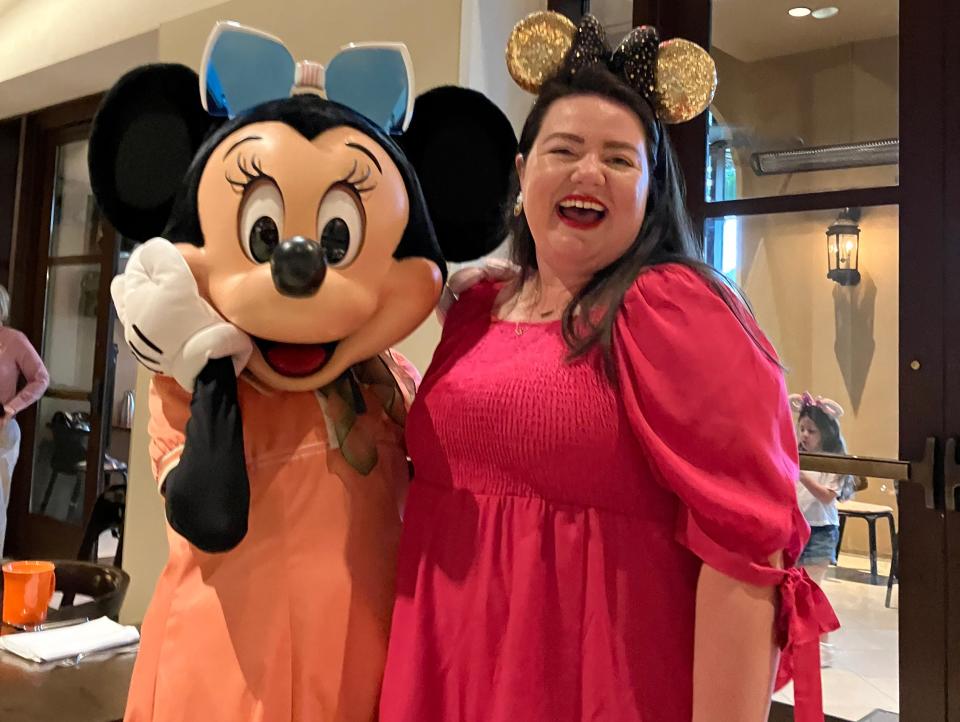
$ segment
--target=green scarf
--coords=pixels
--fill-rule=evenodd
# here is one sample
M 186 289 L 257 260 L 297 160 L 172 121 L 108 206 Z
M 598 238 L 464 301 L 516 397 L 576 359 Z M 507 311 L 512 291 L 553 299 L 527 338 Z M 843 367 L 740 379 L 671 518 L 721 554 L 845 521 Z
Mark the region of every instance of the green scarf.
M 405 424 L 407 411 L 403 394 L 394 375 L 388 366 L 392 362 L 386 358 L 378 356 L 353 366 L 334 381 L 319 390 L 326 401 L 326 412 L 331 420 L 340 450 L 348 464 L 365 477 L 375 468 L 378 460 L 376 441 L 368 427 L 357 423 L 358 416 L 367 412 L 367 407 L 363 394 L 364 389 L 369 390 L 379 402 L 387 416 L 402 429 Z

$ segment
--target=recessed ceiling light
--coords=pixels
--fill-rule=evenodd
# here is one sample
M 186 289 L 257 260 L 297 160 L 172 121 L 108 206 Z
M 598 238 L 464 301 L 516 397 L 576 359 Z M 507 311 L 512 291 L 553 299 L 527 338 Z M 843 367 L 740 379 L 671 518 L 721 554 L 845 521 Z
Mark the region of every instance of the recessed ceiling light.
M 812 16 L 817 19 L 826 19 L 834 16 L 838 14 L 839 10 L 837 7 L 830 6 L 828 7 L 821 8 L 812 12 Z
M 798 17 L 796 18 L 805 17 L 811 14 L 811 9 L 807 7 L 795 7 L 788 10 L 788 14 L 793 17 Z

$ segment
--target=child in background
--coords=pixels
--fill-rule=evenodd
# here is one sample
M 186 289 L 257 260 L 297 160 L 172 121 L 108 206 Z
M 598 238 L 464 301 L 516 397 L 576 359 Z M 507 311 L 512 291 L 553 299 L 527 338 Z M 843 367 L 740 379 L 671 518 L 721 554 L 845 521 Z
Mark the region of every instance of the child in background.
M 817 584 L 821 586 L 829 564 L 835 563 L 839 533 L 839 518 L 837 501 L 849 498 L 852 494 L 852 480 L 849 476 L 825 472 L 800 471 L 797 489 L 799 506 L 811 528 L 811 536 L 797 564 L 802 567 Z M 847 449 L 837 420 L 844 414 L 842 407 L 832 400 L 813 396 L 806 392 L 790 396 L 791 405 L 799 412 L 798 425 L 799 448 L 801 452 L 845 454 Z M 832 659 L 832 649 L 825 634 L 821 642 L 821 666 L 830 666 Z

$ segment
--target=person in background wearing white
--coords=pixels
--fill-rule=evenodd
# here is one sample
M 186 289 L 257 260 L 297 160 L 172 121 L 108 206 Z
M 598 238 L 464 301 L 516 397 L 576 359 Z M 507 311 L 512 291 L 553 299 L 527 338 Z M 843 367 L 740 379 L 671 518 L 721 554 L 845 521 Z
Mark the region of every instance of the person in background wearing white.
M 0 284 L 0 400 L 2 415 L 0 419 L 0 557 L 3 553 L 7 522 L 7 515 L 13 472 L 18 459 L 21 435 L 16 415 L 39 399 L 49 385 L 49 374 L 37 352 L 23 333 L 7 326 L 10 310 L 10 298 L 7 289 Z M 18 393 L 17 388 L 21 376 L 25 377 L 26 383 Z
M 797 563 L 806 570 L 810 577 L 820 586 L 831 563 L 836 563 L 839 538 L 839 517 L 837 501 L 852 497 L 853 481 L 850 476 L 831 473 L 800 471 L 797 485 L 798 503 L 811 529 L 811 536 Z M 799 451 L 813 453 L 846 454 L 846 446 L 837 420 L 843 415 L 843 408 L 833 400 L 813 396 L 806 392 L 802 395 L 794 394 L 790 397 L 792 406 L 799 412 L 798 423 Z M 832 646 L 828 643 L 829 635 L 821 637 L 821 666 L 827 667 L 832 665 Z

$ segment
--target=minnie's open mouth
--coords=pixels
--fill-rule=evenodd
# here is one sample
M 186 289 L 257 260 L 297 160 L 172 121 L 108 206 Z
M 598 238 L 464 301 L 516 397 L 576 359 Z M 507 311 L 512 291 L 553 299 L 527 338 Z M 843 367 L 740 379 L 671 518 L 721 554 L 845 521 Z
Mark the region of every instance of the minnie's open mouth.
M 301 344 L 271 341 L 265 339 L 255 338 L 254 340 L 261 354 L 269 366 L 278 373 L 288 377 L 305 377 L 320 371 L 334 354 L 338 341 L 315 344 Z
M 579 229 L 593 228 L 600 224 L 608 212 L 606 206 L 591 196 L 577 195 L 570 195 L 561 200 L 557 206 L 557 213 L 561 220 L 566 224 Z

